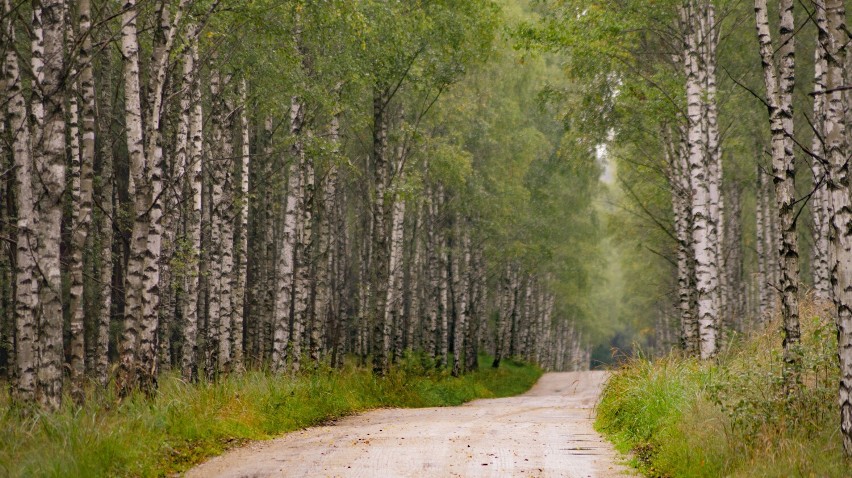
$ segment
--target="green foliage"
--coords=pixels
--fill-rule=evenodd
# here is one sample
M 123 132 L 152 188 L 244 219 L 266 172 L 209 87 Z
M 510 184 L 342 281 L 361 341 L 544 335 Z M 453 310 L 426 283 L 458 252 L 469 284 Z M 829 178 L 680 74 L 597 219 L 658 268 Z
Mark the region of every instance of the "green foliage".
M 611 327 L 609 320 L 593 314 L 592 291 L 604 281 L 600 272 L 604 229 L 598 219 L 597 201 L 601 169 L 596 158 L 594 144 L 577 134 L 565 131 L 560 105 L 542 93 L 548 88 L 568 88 L 572 85 L 562 75 L 560 64 L 565 58 L 557 54 L 526 55 L 514 51 L 514 38 L 501 37 L 491 43 L 487 63 L 468 62 L 466 74 L 444 91 L 420 126 L 421 135 L 416 137 L 418 145 L 408 165 L 410 171 L 423 171 L 422 177 L 425 187 L 440 184 L 448 196 L 446 216 L 459 212 L 474 224 L 474 242 L 481 244 L 488 259 L 489 277 L 496 281 L 508 263 L 518 264 L 525 273 L 541 278 L 556 298 L 554 317 L 572 322 L 592 340 L 603 341 Z M 517 23 L 535 18 L 525 2 L 502 1 L 501 23 L 505 31 L 512 31 Z M 410 88 L 405 110 L 413 111 L 420 107 L 421 90 Z M 416 117 L 406 120 L 409 130 L 419 121 Z
M 216 56 L 215 66 L 235 80 L 245 78 L 255 124 L 273 120 L 273 143 L 261 145 L 271 158 L 284 157 L 293 140 L 286 132 L 287 112 L 294 96 L 305 103 L 310 137 L 303 142 L 320 178 L 332 163 L 341 167 L 342 189 L 367 202 L 372 197 L 371 166 L 374 97 L 377 92 L 387 95 L 389 155 L 404 155 L 404 174 L 391 180 L 386 194 L 411 201 L 408 211 L 426 192 L 441 189 L 447 197 L 440 214 L 446 223 L 459 215 L 472 225 L 474 242 L 483 246 L 490 278 L 505 270 L 507 261 L 518 265 L 527 274 L 542 277 L 558 298 L 554 318 L 575 322 L 582 329 L 594 330 L 593 339 L 602 340 L 612 325 L 591 313 L 590 291 L 602 282 L 600 240 L 604 233 L 595 207 L 600 169 L 595 156 L 595 142 L 582 133 L 607 131 L 578 117 L 584 128 L 566 133 L 566 108 L 580 114 L 600 111 L 582 86 L 588 78 L 563 76 L 567 50 L 537 55 L 517 54 L 517 38 L 506 35 L 522 23 L 537 21 L 535 7 L 523 0 L 426 0 L 395 2 L 380 0 L 331 0 L 326 2 L 254 0 L 231 0 L 213 16 L 203 38 L 202 51 Z M 341 113 L 341 145 L 329 141 L 324 130 L 333 113 Z M 280 186 L 286 168 L 273 160 L 269 182 Z M 549 90 L 573 93 L 559 98 L 547 96 Z M 373 207 L 367 203 L 353 205 L 353 210 Z M 184 263 L 180 255 L 175 263 L 178 268 Z
M 518 47 L 530 58 L 556 52 L 562 76 L 569 81 L 555 82 L 551 74 L 540 97 L 554 105 L 570 135 L 580 144 L 604 144 L 621 190 L 605 198 L 614 205 L 606 211 L 613 240 L 611 254 L 617 258 L 613 276 L 625 279 L 620 295 L 610 294 L 611 302 L 620 304 L 616 320 L 622 324 L 619 332 L 642 346 L 659 346 L 660 334 L 654 333 L 672 325 L 676 246 L 672 233 L 673 216 L 664 139 L 671 137 L 677 145 L 679 129 L 686 127 L 684 67 L 675 58 L 684 52 L 679 23 L 680 0 L 624 0 L 616 3 L 598 0 L 531 0 L 535 15 L 527 16 L 511 30 Z M 752 3 L 715 1 L 720 38 L 716 79 L 724 168 L 723 192 L 727 195 L 725 217 L 738 219 L 742 227 L 743 277 L 755 277 L 757 270 L 754 223 L 755 175 L 759 165 L 767 169 L 768 131 L 766 109 L 760 98 L 765 92 L 763 73 L 757 51 Z M 798 93 L 794 98 L 796 141 L 804 147 L 810 144 L 813 98 L 807 95 L 813 75 L 814 24 L 807 11 L 796 4 L 796 76 Z M 810 283 L 810 208 L 804 206 L 796 227 L 801 239 L 802 283 Z M 797 198 L 807 198 L 813 186 L 813 175 L 807 171 L 809 159 L 805 153 L 798 164 Z M 736 189 L 742 207 L 736 211 L 727 191 Z M 772 29 L 777 27 L 777 3 L 770 2 Z
M 694 360 L 671 356 L 652 362 L 639 357 L 625 364 L 607 383 L 598 410 L 596 428 L 612 440 L 620 451 L 634 453 L 632 464 L 649 476 L 656 477 L 670 476 L 672 470 L 666 467 L 666 459 L 672 454 L 683 455 L 678 447 L 690 439 L 680 427 L 697 411 L 697 404 L 702 403 L 700 398 L 707 385 L 711 372 Z M 680 470 L 690 470 L 685 476 L 718 476 L 718 468 L 706 469 L 707 461 L 702 447 L 694 450 L 693 458 L 685 462 Z
M 457 378 L 423 365 L 422 357 L 409 357 L 384 378 L 375 377 L 367 370 L 350 366 L 342 370 L 320 369 L 292 377 L 279 377 L 263 372 L 252 372 L 228 377 L 216 383 L 188 384 L 173 375 L 163 376 L 158 396 L 152 400 L 138 393 L 118 403 L 112 394 L 92 394 L 81 410 L 69 405 L 57 413 L 37 413 L 29 417 L 10 407 L 7 396 L 0 405 L 0 433 L 4 438 L 0 447 L 0 476 L 164 476 L 183 471 L 209 457 L 249 440 L 267 439 L 283 433 L 377 407 L 413 407 L 457 405 L 476 398 L 502 397 L 522 393 L 531 387 L 542 373 L 536 366 L 504 361 L 499 370 L 489 368 L 490 358 L 482 356 L 480 371 Z
M 836 384 L 839 374 L 836 363 L 836 341 L 833 337 L 830 311 L 807 302 L 803 305 L 802 389 L 790 394 L 785 393 L 781 376 L 780 326 L 772 323 L 765 332 L 740 340 L 722 354 L 717 365 L 673 355 L 654 361 L 634 359 L 616 371 L 606 386 L 598 409 L 597 428 L 612 439 L 621 450 L 633 452 L 633 464 L 650 477 L 716 477 L 720 476 L 767 477 L 803 476 L 836 477 L 849 476 L 849 464 L 844 462 L 837 434 Z
M 430 157 L 430 170 L 431 180 L 438 181 L 447 186 L 457 188 L 463 186 L 472 174 L 472 158 L 470 153 L 460 148 L 456 145 L 447 143 L 439 140 L 434 140 L 427 153 Z

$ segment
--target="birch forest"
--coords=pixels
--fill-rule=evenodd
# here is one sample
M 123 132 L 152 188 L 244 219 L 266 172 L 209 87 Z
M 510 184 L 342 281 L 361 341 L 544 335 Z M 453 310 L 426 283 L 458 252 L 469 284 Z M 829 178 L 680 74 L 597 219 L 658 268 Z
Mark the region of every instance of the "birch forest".
M 678 356 L 713 364 L 751 334 L 772 330 L 781 348 L 779 386 L 786 398 L 805 395 L 812 380 L 802 331 L 818 305 L 829 311 L 831 355 L 832 423 L 844 457 L 852 459 L 852 96 L 852 49 L 843 0 L 149 0 L 3 0 L 0 48 L 0 371 L 11 409 L 40 414 L 80 406 L 106 390 L 120 400 L 140 394 L 154 400 L 165 376 L 201 386 L 256 372 L 282 378 L 362 366 L 380 380 L 408 360 L 459 378 L 482 367 L 498 369 L 510 360 L 534 364 L 545 371 L 576 371 L 615 364 L 628 357 Z
M 86 387 L 115 385 L 123 396 L 137 388 L 153 395 L 162 372 L 175 369 L 188 381 L 211 380 L 257 367 L 281 374 L 326 364 L 337 367 L 350 355 L 381 375 L 404 354 L 422 354 L 455 376 L 476 368 L 479 352 L 490 352 L 495 368 L 504 357 L 522 357 L 556 370 L 585 368 L 589 362 L 581 291 L 588 290 L 601 229 L 595 220 L 595 149 L 563 131 L 553 108 L 538 100 L 541 73 L 558 69 L 539 57 L 521 69 L 500 21 L 500 8 L 491 2 L 396 2 L 48 1 L 31 3 L 8 0 L 3 15 L 2 263 L 2 352 L 0 364 L 18 402 L 57 410 L 64 397 L 81 403 Z
M 716 361 L 744 338 L 771 328 L 781 345 L 780 400 L 790 404 L 813 389 L 815 368 L 802 341 L 802 327 L 820 319 L 801 315 L 802 305 L 826 307 L 831 333 L 817 339 L 818 347 L 838 347 L 828 362 L 833 399 L 832 421 L 846 458 L 852 457 L 852 324 L 849 302 L 852 280 L 849 156 L 852 68 L 845 1 L 698 0 L 650 2 L 628 0 L 623 2 L 548 1 L 543 22 L 521 24 L 520 33 L 529 45 L 568 55 L 566 76 L 580 86 L 583 107 L 594 115 L 577 126 L 605 145 L 617 171 L 616 214 L 625 227 L 611 233 L 619 251 L 624 284 L 621 298 L 633 311 L 620 317 L 630 320 L 651 353 L 662 355 L 674 350 L 703 361 Z

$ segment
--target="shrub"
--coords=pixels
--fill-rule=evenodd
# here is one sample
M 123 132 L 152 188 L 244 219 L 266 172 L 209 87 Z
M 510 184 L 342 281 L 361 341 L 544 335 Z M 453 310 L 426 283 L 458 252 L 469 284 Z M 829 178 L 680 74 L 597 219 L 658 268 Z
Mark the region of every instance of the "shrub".
M 745 337 L 735 337 L 715 362 L 701 362 L 675 354 L 653 361 L 635 359 L 626 363 L 613 374 L 606 386 L 598 409 L 597 428 L 614 440 L 619 450 L 632 452 L 634 465 L 647 475 L 655 477 L 704 477 L 735 476 L 786 477 L 791 476 L 852 477 L 852 468 L 842 459 L 836 393 L 839 373 L 836 360 L 836 341 L 830 309 L 804 300 L 802 306 L 801 386 L 797 392 L 788 394 L 783 387 L 780 326 L 777 321 Z

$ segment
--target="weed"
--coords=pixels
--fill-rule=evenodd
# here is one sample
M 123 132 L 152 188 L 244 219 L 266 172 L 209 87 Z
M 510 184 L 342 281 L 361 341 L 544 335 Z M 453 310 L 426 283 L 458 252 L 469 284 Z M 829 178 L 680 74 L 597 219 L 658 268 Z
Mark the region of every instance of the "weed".
M 721 476 L 760 477 L 851 477 L 852 471 L 842 459 L 836 393 L 839 372 L 836 361 L 836 343 L 830 311 L 809 301 L 802 301 L 801 387 L 797 393 L 785 394 L 782 376 L 779 323 L 772 323 L 759 332 L 735 339 L 715 362 L 701 362 L 675 354 L 653 361 L 636 359 L 627 363 L 610 377 L 599 406 L 596 427 L 612 439 L 620 450 L 633 452 L 633 464 L 645 474 L 654 477 L 717 477 Z

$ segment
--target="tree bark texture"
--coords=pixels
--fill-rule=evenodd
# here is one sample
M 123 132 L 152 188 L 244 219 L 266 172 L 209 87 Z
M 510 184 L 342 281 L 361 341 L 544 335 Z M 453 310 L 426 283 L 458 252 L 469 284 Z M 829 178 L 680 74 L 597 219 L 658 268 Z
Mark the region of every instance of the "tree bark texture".
M 793 114 L 792 97 L 795 81 L 793 0 L 781 0 L 779 29 L 781 45 L 778 51 L 780 61 L 777 67 L 773 55 L 773 48 L 768 24 L 766 0 L 755 0 L 756 22 L 764 73 L 764 81 L 766 85 L 772 143 L 772 173 L 781 231 L 778 255 L 784 336 L 785 383 L 789 391 L 797 386 L 800 363 L 800 337 L 798 303 L 799 274 L 798 255 L 798 239 L 795 224 L 795 169 L 793 147 Z

